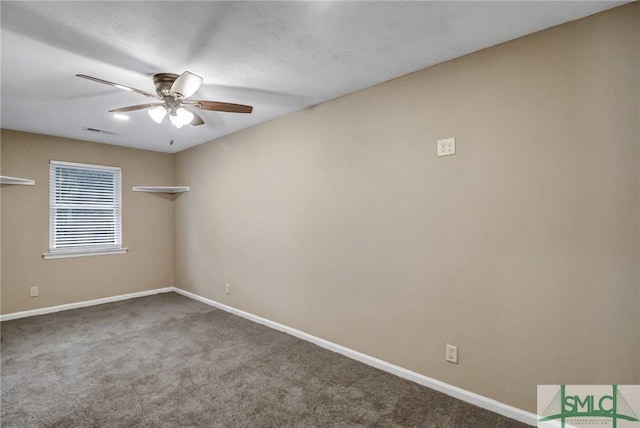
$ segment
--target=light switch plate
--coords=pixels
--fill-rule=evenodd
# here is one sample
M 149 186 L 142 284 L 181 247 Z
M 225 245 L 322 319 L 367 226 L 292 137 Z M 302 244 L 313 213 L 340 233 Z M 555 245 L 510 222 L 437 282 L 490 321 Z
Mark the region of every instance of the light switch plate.
M 456 153 L 455 144 L 455 138 L 448 138 L 446 139 L 438 140 L 437 145 L 437 152 L 438 156 L 444 156 L 453 155 Z

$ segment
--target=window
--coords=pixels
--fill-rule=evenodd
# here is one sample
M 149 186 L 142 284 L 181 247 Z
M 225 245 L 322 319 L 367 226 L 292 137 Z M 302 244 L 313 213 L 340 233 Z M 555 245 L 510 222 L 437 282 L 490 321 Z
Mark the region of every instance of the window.
M 50 220 L 49 253 L 44 254 L 44 258 L 53 258 L 122 253 L 127 251 L 121 247 L 121 168 L 115 167 L 83 164 L 55 161 L 50 161 Z

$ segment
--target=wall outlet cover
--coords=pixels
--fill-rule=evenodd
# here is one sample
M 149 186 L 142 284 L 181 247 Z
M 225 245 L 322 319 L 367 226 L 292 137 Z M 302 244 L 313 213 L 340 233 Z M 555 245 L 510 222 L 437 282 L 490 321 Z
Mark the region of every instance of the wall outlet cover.
M 458 363 L 458 353 L 457 346 L 447 344 L 446 347 L 446 361 L 456 364 Z

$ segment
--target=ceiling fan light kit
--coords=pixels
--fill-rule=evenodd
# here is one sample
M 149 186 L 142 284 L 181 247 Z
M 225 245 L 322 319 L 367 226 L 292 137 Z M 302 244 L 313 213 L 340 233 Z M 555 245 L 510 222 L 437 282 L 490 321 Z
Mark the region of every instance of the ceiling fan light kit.
M 181 128 L 183 126 L 192 122 L 194 118 L 194 114 L 181 107 L 171 112 L 169 116 L 171 121 L 177 128 Z
M 81 74 L 75 76 L 109 85 L 121 89 L 137 93 L 157 100 L 160 102 L 136 105 L 110 110 L 111 113 L 119 114 L 135 110 L 148 109 L 149 116 L 158 124 L 163 123 L 164 117 L 168 115 L 172 124 L 178 128 L 188 124 L 195 126 L 204 125 L 204 120 L 192 109 L 196 108 L 207 111 L 212 111 L 242 113 L 252 113 L 252 106 L 213 101 L 197 100 L 186 100 L 195 94 L 202 84 L 203 78 L 185 70 L 181 75 L 170 73 L 158 73 L 153 76 L 153 81 L 156 88 L 156 94 L 151 93 L 124 85 Z
M 165 107 L 160 105 L 149 110 L 148 111 L 149 116 L 158 124 L 162 123 L 162 122 L 164 118 L 167 114 L 166 108 Z

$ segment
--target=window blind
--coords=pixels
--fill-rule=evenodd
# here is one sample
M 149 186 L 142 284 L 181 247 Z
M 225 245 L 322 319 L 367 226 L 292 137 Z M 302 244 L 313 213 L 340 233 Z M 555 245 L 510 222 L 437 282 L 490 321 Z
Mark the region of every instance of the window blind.
M 50 161 L 50 252 L 76 252 L 109 250 L 121 248 L 121 168 L 115 167 L 81 164 L 56 161 Z

